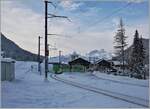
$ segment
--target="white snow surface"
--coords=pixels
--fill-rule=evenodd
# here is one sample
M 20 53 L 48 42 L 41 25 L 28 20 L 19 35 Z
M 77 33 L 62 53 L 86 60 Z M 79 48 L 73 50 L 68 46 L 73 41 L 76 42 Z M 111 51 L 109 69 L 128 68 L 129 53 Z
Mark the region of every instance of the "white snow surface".
M 87 85 L 102 89 L 110 91 L 115 92 L 122 94 L 131 96 L 141 98 L 147 100 L 149 99 L 148 90 L 149 92 L 148 87 L 148 80 L 139 80 L 127 77 L 125 77 L 110 75 L 98 72 L 97 72 L 93 74 L 99 77 L 101 77 L 105 79 L 110 79 L 108 80 L 104 80 L 99 78 L 97 78 L 92 74 L 89 72 L 85 73 L 73 72 L 71 73 L 65 73 L 59 76 L 61 76 L 61 77 L 66 79 L 69 80 Z M 126 84 L 125 83 L 129 83 L 138 84 L 136 85 L 132 85 Z M 117 83 L 116 81 L 121 82 L 119 81 L 124 82 L 124 83 L 125 84 Z M 138 85 L 140 85 L 147 86 L 145 87 L 137 86 Z M 114 81 L 116 82 L 111 81 L 108 81 L 110 80 L 116 80 Z M 111 79 L 110 78 L 111 76 Z
M 117 76 L 111 74 L 101 73 L 97 71 L 93 71 L 95 72 L 91 73 L 97 77 L 101 77 L 100 78 L 112 80 L 121 82 L 134 84 L 141 85 L 147 87 L 149 87 L 149 79 L 145 80 L 133 78 L 130 78 L 126 76 L 121 76 L 117 75 Z
M 43 108 L 47 107 L 51 108 L 64 107 L 68 108 L 71 107 L 79 107 L 86 108 L 90 107 L 97 108 L 111 107 L 115 108 L 120 107 L 120 108 L 125 107 L 123 108 L 130 107 L 141 107 L 138 105 L 119 100 L 100 94 L 99 94 L 82 89 L 72 86 L 63 83 L 59 81 L 53 79 L 48 76 L 48 81 L 44 81 L 44 75 L 39 75 L 39 72 L 37 72 L 37 63 L 33 62 L 18 62 L 18 60 L 15 64 L 16 71 L 15 72 L 16 76 L 15 80 L 10 82 L 6 81 L 2 81 L 2 98 L 2 107 L 9 108 L 11 107 L 16 108 L 39 108 L 37 107 Z M 123 84 L 118 84 L 111 81 L 101 80 L 97 78 L 92 74 L 87 72 L 88 73 L 70 72 L 66 72 L 66 73 L 58 75 L 59 77 L 75 81 L 92 86 L 109 90 L 121 93 L 127 94 L 138 97 L 149 100 L 148 99 L 148 87 L 142 87 L 134 86 Z M 115 76 L 112 78 L 111 77 L 106 75 L 107 74 L 102 74 L 106 78 L 110 78 L 114 80 L 122 81 L 135 82 L 139 84 L 149 85 L 147 80 L 142 80 L 124 79 L 123 77 L 119 77 L 119 78 Z M 96 71 L 95 75 L 102 76 L 100 72 L 98 75 Z M 31 69 L 31 64 L 33 67 L 32 71 Z

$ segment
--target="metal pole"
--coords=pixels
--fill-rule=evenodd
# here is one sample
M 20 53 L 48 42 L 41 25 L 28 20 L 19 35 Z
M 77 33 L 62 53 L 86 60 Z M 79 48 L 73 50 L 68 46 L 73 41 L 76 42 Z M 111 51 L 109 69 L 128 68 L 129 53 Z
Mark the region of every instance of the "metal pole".
M 41 61 L 40 56 L 40 39 L 41 37 L 39 35 L 38 40 L 38 70 L 40 73 L 41 76 L 41 70 L 40 65 Z
M 52 16 L 50 17 L 48 17 L 48 8 L 48 3 L 52 3 L 50 4 L 53 5 L 56 9 L 56 6 L 51 2 L 46 0 L 44 1 L 45 3 L 45 79 L 47 79 L 48 67 L 48 55 L 49 51 L 48 50 L 48 46 L 47 41 L 48 43 L 47 38 L 48 33 L 47 30 L 47 19 L 50 18 L 56 17 L 61 18 L 65 18 L 69 20 L 69 18 L 65 16 L 59 16 L 51 14 L 49 14 L 50 15 Z M 52 35 L 53 35 L 53 34 L 52 33 Z
M 45 1 L 45 79 L 47 79 L 48 67 L 48 47 L 47 44 L 48 46 L 47 41 L 47 16 L 48 12 L 47 14 L 48 8 L 48 1 Z
M 61 65 L 61 51 L 59 51 L 59 62 Z
M 59 51 L 59 70 L 61 67 L 61 51 Z

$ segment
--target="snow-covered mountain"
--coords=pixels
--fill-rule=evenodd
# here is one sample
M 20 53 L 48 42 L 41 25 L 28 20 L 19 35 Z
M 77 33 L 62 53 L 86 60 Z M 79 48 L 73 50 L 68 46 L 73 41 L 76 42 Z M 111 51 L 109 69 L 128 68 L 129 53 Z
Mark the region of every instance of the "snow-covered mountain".
M 102 59 L 106 59 L 107 60 L 112 59 L 112 54 L 107 52 L 103 49 L 99 50 L 93 50 L 85 55 L 85 56 L 80 55 L 77 57 L 80 57 L 91 62 L 98 61 L 96 60 Z M 67 54 L 69 55 L 64 55 L 60 57 L 61 62 L 63 63 L 67 63 L 72 60 L 72 59 L 71 55 L 73 54 Z M 55 62 L 59 62 L 59 56 L 55 56 L 57 57 L 53 57 L 49 58 L 49 62 L 53 62 L 51 63 Z
M 106 59 L 107 60 L 112 59 L 112 53 L 110 53 L 106 51 L 103 49 L 99 50 L 93 50 L 86 55 L 88 58 L 89 56 L 89 60 L 95 60 L 95 61 L 99 59 Z

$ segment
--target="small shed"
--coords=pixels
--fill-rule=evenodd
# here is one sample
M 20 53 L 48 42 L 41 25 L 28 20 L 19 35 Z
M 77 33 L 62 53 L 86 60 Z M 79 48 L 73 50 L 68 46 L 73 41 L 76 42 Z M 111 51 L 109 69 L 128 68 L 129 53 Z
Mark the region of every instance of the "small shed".
M 75 59 L 69 62 L 70 70 L 71 72 L 74 66 L 75 69 L 79 69 L 79 72 L 81 70 L 82 71 L 86 71 L 87 68 L 89 68 L 90 62 L 82 58 L 79 58 Z
M 105 70 L 113 68 L 112 67 L 111 61 L 110 63 L 109 61 L 102 59 L 101 59 L 97 61 L 96 64 L 97 70 Z
M 15 79 L 15 60 L 14 60 L 10 58 L 2 58 L 1 61 L 1 81 L 6 81 L 4 80 L 8 81 L 11 81 Z
M 122 68 L 123 67 L 123 63 L 119 61 L 113 61 L 113 66 L 117 68 Z M 124 63 L 124 67 L 127 68 L 128 68 L 128 65 L 126 61 Z

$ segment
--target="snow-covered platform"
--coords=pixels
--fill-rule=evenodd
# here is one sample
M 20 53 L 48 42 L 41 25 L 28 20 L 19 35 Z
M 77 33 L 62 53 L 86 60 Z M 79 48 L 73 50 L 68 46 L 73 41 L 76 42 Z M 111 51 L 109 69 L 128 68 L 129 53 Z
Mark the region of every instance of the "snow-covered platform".
M 54 107 L 52 108 L 61 107 L 80 107 L 84 108 L 91 107 L 95 108 L 108 107 L 106 108 L 111 107 L 115 108 L 120 107 L 120 108 L 135 107 L 143 107 L 132 103 L 130 103 L 101 94 L 94 93 L 90 91 L 75 87 L 53 79 L 49 76 L 48 81 L 44 81 L 44 76 L 39 74 L 36 69 L 37 63 L 31 62 L 16 62 L 16 80 L 15 80 L 11 82 L 5 82 L 7 81 L 2 82 L 2 107 L 9 107 L 20 108 L 27 107 L 31 108 L 38 107 L 44 108 L 45 107 Z M 101 88 L 107 90 L 123 94 L 125 94 L 143 99 L 148 100 L 148 87 L 143 87 L 125 84 L 122 84 L 107 80 L 97 78 L 93 74 L 89 73 L 67 72 L 66 73 L 58 75 L 58 77 L 59 77 L 73 81 L 78 82 L 85 85 L 89 85 L 93 87 Z M 146 80 L 137 80 L 127 79 L 127 82 L 133 83 L 137 82 L 135 83 L 139 84 L 148 86 L 148 81 Z M 115 76 L 112 78 L 106 75 L 102 77 L 106 78 L 104 79 L 112 79 L 116 81 L 122 81 L 126 82 L 126 79 L 119 77 L 118 80 Z M 36 66 L 31 69 L 31 65 Z M 101 74 L 95 74 L 100 77 Z

